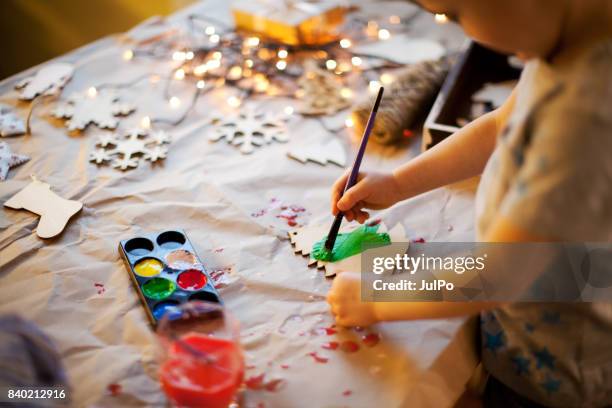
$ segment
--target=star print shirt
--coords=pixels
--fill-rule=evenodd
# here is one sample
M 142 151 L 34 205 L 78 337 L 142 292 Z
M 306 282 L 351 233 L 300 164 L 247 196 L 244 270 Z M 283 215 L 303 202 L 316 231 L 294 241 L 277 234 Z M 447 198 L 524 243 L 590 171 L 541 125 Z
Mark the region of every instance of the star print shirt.
M 483 173 L 477 197 L 477 232 L 481 239 L 495 218 L 500 216 L 531 232 L 564 241 L 583 242 L 609 242 L 612 238 L 612 39 L 594 47 L 567 66 L 559 68 L 540 60 L 533 60 L 527 63 L 518 85 L 515 107 L 506 127 L 498 137 L 497 146 Z M 587 407 L 607 406 L 612 404 L 612 304 L 582 303 L 510 304 L 481 315 L 482 355 L 484 365 L 492 375 L 519 394 L 540 404 L 556 407 L 582 406 Z

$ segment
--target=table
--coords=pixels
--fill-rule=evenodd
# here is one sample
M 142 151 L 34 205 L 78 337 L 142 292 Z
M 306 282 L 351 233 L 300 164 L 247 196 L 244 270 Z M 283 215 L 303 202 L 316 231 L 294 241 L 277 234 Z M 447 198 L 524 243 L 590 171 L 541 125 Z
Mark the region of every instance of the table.
M 206 123 L 211 108 L 222 104 L 224 93 L 203 97 L 184 122 L 171 130 L 174 139 L 167 158 L 160 166 L 140 165 L 137 169 L 123 172 L 87 162 L 98 129 L 91 127 L 80 136 L 69 135 L 61 121 L 48 116 L 55 102 L 42 102 L 36 109 L 32 123 L 33 134 L 7 140 L 13 150 L 32 157 L 31 161 L 10 171 L 8 180 L 0 184 L 0 202 L 4 202 L 28 183 L 30 173 L 50 184 L 59 195 L 84 202 L 84 208 L 69 224 L 64 233 L 56 239 L 40 240 L 33 232 L 39 218 L 25 211 L 0 209 L 0 313 L 18 313 L 38 324 L 56 343 L 73 386 L 72 396 L 75 406 L 163 406 L 167 403 L 156 382 L 155 337 L 117 251 L 118 241 L 141 233 L 184 227 L 207 267 L 226 271 L 220 292 L 229 310 L 241 321 L 248 378 L 265 372 L 265 379 L 283 379 L 283 384 L 277 392 L 246 390 L 243 406 L 290 407 L 429 407 L 451 406 L 460 395 L 477 362 L 474 322 L 461 319 L 380 324 L 369 330 L 383 336 L 379 345 L 350 354 L 322 349 L 321 345 L 335 337 L 358 340 L 364 332 L 345 330 L 331 337 L 319 332 L 333 323 L 323 297 L 330 285 L 321 272 L 307 268 L 305 259 L 294 254 L 286 237 L 287 223 L 273 216 L 253 217 L 252 213 L 269 205 L 273 199 L 307 208 L 299 223 L 331 222 L 328 207 L 330 185 L 343 171 L 335 166 L 305 165 L 286 158 L 287 145 L 277 144 L 244 156 L 226 143 L 210 143 L 206 136 L 213 130 Z M 469 241 L 474 239 L 473 195 L 476 183 L 475 179 L 416 197 L 378 214 L 390 228 L 401 221 L 410 239 Z M 78 66 L 63 95 L 105 82 L 122 82 L 165 67 L 148 61 L 122 61 L 123 48 L 117 37 L 108 37 L 59 58 Z M 399 146 L 370 146 L 362 167 L 388 171 L 419 152 L 419 141 Z M 296 118 L 290 133 L 290 144 L 337 137 L 352 155 L 357 150 L 343 131 L 331 137 L 317 120 Z M 172 116 L 153 87 L 146 84 L 130 90 L 139 110 L 121 122 L 122 127 L 138 123 L 144 111 Z M 440 39 L 451 49 L 458 49 L 463 38 L 456 28 L 435 26 L 430 15 L 421 14 L 411 23 L 410 34 Z M 0 82 L 0 103 L 14 106 L 21 117 L 26 115 L 28 104 L 18 103 L 13 86 L 20 79 L 34 72 L 35 68 Z M 188 13 L 206 13 L 228 20 L 227 5 L 217 0 L 198 4 L 169 18 L 180 23 Z M 281 109 L 288 100 L 279 98 L 256 102 L 266 109 Z M 316 362 L 309 354 L 314 351 L 330 360 L 325 364 Z

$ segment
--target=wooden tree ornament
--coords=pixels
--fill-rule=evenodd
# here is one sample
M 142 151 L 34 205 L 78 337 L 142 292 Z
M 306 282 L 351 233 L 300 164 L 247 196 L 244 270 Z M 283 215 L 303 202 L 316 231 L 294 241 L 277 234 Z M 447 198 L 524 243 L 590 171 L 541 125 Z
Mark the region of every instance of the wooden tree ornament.
M 37 235 L 43 239 L 55 237 L 63 231 L 70 218 L 82 209 L 83 205 L 81 202 L 65 199 L 52 192 L 49 185 L 38 180 L 32 175 L 32 182 L 19 192 L 4 203 L 4 206 L 15 210 L 24 209 L 34 213 L 40 215 L 40 220 L 36 230 Z
M 325 277 L 332 277 L 339 273 L 346 271 L 361 271 L 361 253 L 335 262 L 327 262 L 314 259 L 310 255 L 314 245 L 329 233 L 329 225 L 316 225 L 314 226 L 306 226 L 293 231 L 289 232 L 289 238 L 294 248 L 294 253 L 309 257 L 307 266 L 325 270 Z M 386 232 L 388 233 L 392 243 L 404 243 L 406 251 L 409 245 L 402 224 L 397 224 L 392 230 L 388 230 L 382 222 L 377 232 Z M 359 227 L 353 224 L 341 228 L 340 233 L 347 233 Z
M 344 168 L 346 164 L 346 154 L 342 145 L 338 140 L 333 139 L 330 142 L 322 144 L 312 144 L 293 148 L 288 151 L 288 156 L 302 163 L 306 163 L 309 161 L 324 165 L 328 163 L 332 163 Z

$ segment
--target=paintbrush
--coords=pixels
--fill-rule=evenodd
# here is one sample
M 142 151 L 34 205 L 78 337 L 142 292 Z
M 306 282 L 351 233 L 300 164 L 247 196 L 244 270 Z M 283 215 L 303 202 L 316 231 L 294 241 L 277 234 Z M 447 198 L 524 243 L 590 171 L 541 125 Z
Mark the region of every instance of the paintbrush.
M 363 134 L 362 139 L 351 170 L 342 194 L 356 184 L 360 167 L 365 151 L 374 123 L 379 106 L 383 95 L 384 87 L 380 87 L 373 107 Z M 334 247 L 344 215 L 343 212 L 339 212 L 336 216 L 329 232 L 324 246 L 325 250 L 331 253 Z

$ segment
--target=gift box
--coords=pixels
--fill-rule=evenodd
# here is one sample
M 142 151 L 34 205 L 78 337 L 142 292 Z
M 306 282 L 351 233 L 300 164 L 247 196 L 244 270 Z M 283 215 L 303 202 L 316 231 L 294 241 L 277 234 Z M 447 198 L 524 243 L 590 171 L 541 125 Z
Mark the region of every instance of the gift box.
M 232 12 L 237 29 L 251 32 L 291 45 L 319 45 L 339 39 L 340 27 L 344 20 L 346 9 L 339 0 L 238 0 L 232 6 Z

